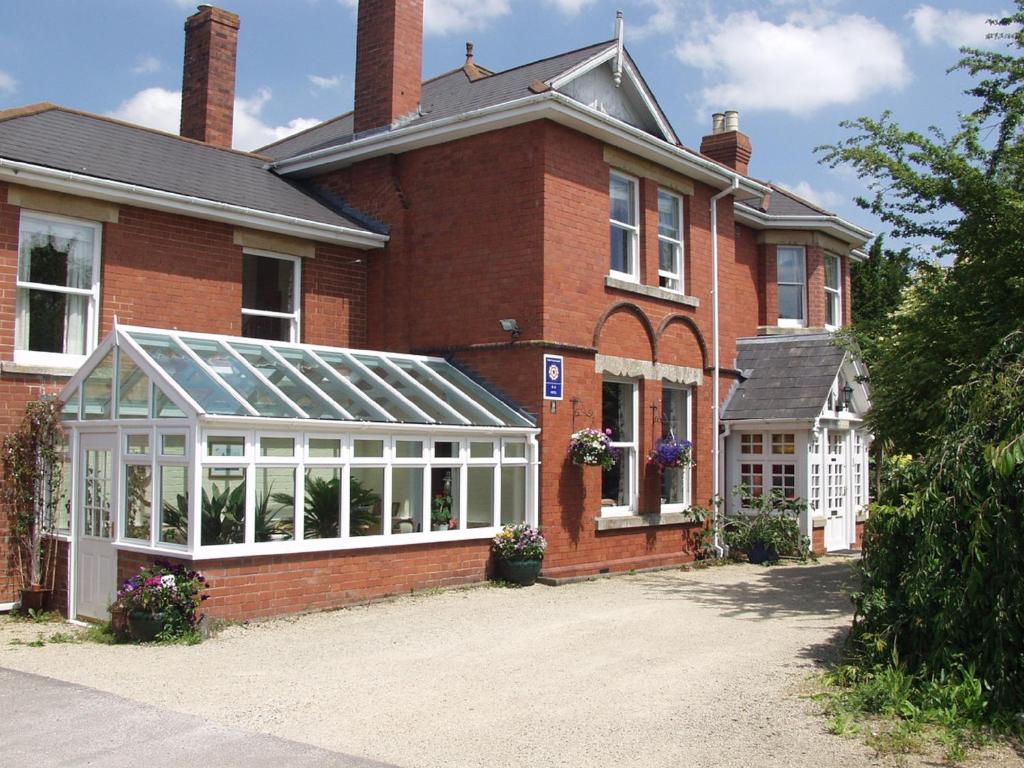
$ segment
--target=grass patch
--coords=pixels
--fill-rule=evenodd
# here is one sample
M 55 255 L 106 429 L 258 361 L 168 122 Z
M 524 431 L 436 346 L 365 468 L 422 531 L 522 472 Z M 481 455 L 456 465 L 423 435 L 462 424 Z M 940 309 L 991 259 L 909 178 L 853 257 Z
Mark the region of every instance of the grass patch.
M 1020 740 L 1022 724 L 1014 718 L 989 712 L 982 684 L 971 667 L 960 667 L 953 673 L 944 673 L 925 678 L 913 675 L 897 663 L 866 670 L 854 665 L 842 665 L 820 678 L 821 692 L 817 698 L 823 703 L 830 733 L 843 736 L 858 734 L 881 755 L 898 756 L 940 749 L 947 761 L 955 764 L 965 760 L 971 752 L 994 743 Z

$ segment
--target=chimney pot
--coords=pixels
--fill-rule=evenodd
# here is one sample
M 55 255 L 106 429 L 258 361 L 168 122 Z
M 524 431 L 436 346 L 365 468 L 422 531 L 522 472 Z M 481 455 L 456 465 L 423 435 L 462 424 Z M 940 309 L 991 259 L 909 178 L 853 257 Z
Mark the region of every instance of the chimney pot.
M 183 70 L 180 135 L 218 146 L 230 148 L 232 143 L 237 39 L 240 22 L 238 15 L 203 3 L 196 12 L 185 20 L 185 44 Z
M 466 64 L 473 63 L 474 51 L 474 44 L 470 41 L 466 41 Z
M 735 110 L 727 110 L 724 115 L 725 123 L 725 131 L 739 131 L 739 113 Z
M 712 114 L 712 134 L 718 134 L 724 132 L 725 121 L 725 117 L 724 113 L 718 112 Z
M 421 94 L 422 69 L 423 0 L 361 0 L 358 4 L 355 88 L 353 127 L 355 133 L 391 126 L 400 118 L 419 110 Z

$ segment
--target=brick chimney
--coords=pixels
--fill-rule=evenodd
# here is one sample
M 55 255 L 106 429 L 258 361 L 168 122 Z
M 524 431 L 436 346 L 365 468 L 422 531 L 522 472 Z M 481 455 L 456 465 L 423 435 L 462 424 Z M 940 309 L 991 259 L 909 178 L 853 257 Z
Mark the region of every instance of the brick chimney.
M 185 38 L 180 135 L 218 146 L 230 148 L 232 143 L 237 40 L 240 23 L 239 15 L 208 5 L 198 5 L 198 11 L 184 22 Z
M 422 70 L 423 0 L 360 0 L 358 7 L 354 113 L 354 132 L 358 133 L 392 125 L 400 118 L 418 110 L 420 105 Z
M 732 168 L 743 175 L 748 175 L 748 166 L 752 153 L 752 145 L 748 136 L 739 131 L 739 115 L 736 110 L 713 114 L 713 128 L 712 133 L 703 137 L 700 149 L 701 153 Z

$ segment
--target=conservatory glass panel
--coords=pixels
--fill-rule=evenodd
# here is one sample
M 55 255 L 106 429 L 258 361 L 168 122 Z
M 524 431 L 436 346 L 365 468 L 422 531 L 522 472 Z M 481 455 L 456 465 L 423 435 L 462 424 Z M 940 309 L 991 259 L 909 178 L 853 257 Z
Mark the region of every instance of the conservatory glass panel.
M 71 421 L 79 419 L 79 389 L 76 389 L 67 399 L 63 405 L 61 417 L 63 421 Z
M 295 454 L 295 438 L 291 437 L 274 437 L 264 436 L 260 438 L 260 455 L 267 457 L 293 457 Z
M 256 473 L 255 542 L 264 542 L 289 540 L 294 538 L 295 520 L 295 467 L 258 467 Z
M 379 411 L 356 394 L 351 383 L 344 380 L 340 380 L 329 372 L 306 351 L 298 348 L 272 347 L 278 353 L 316 386 L 331 398 L 356 420 L 385 421 L 386 417 Z
M 203 467 L 202 482 L 202 545 L 207 546 L 240 543 L 245 542 L 246 470 L 244 466 L 217 467 Z
M 207 413 L 225 415 L 247 415 L 245 408 L 238 402 L 211 376 L 196 362 L 171 338 L 155 334 L 133 332 L 129 334 L 167 375 L 196 401 Z
M 186 436 L 183 434 L 165 434 L 161 436 L 161 454 L 165 456 L 186 456 Z
M 383 440 L 357 439 L 353 441 L 353 457 L 358 458 L 376 458 L 383 457 L 384 445 Z
M 342 413 L 333 407 L 331 403 L 305 380 L 296 378 L 288 369 L 275 359 L 263 347 L 253 344 L 233 343 L 230 345 L 287 397 L 312 418 L 321 419 L 340 419 L 344 418 Z
M 328 539 L 340 537 L 340 514 L 341 510 L 340 487 L 341 470 L 336 467 L 309 467 L 305 471 L 304 539 Z
M 423 531 L 423 511 L 424 469 L 420 467 L 393 467 L 392 472 L 392 534 L 416 533 Z
M 297 416 L 298 414 L 274 391 L 250 372 L 247 368 L 218 343 L 213 341 L 187 338 L 182 340 L 215 372 L 262 416 L 281 417 Z
M 403 440 L 396 440 L 394 454 L 395 458 L 422 458 L 424 445 L 423 441 Z
M 149 434 L 143 434 L 128 434 L 126 437 L 126 453 L 129 455 L 147 455 L 149 452 Z
M 309 454 L 310 458 L 336 458 L 341 456 L 341 442 L 339 439 L 327 438 L 309 438 Z
M 502 466 L 501 471 L 501 525 L 526 521 L 526 466 L 520 465 L 518 466 Z
M 125 504 L 124 519 L 125 525 L 124 534 L 125 538 L 138 540 L 149 541 L 150 537 L 152 486 L 152 472 L 149 465 L 125 465 Z
M 440 531 L 458 528 L 461 508 L 460 503 L 460 469 L 455 467 L 437 468 L 431 468 L 431 530 Z
M 382 533 L 382 501 L 384 493 L 384 467 L 352 467 L 350 479 L 350 536 L 378 535 Z
M 411 383 L 387 365 L 380 357 L 362 354 L 356 354 L 352 356 L 359 361 L 424 412 L 433 420 L 440 423 L 461 423 L 454 416 L 438 405 L 418 387 Z
M 474 400 L 478 402 L 491 413 L 500 418 L 505 426 L 526 427 L 534 426 L 529 420 L 511 408 L 463 373 L 446 362 L 437 360 L 427 360 L 423 362 L 449 383 Z
M 161 542 L 186 546 L 188 538 L 188 468 L 184 466 L 160 466 L 160 509 L 159 538 Z
M 123 351 L 119 355 L 118 393 L 118 418 L 147 418 L 149 414 L 149 395 L 151 387 L 150 380 L 129 355 Z
M 467 469 L 467 528 L 489 527 L 494 525 L 494 485 L 495 469 L 491 467 L 476 467 L 472 466 Z
M 185 416 L 184 412 L 158 387 L 154 387 L 153 398 L 153 414 L 155 418 L 181 418 Z
M 110 419 L 112 415 L 111 405 L 113 393 L 114 355 L 112 348 L 93 369 L 86 378 L 82 386 L 83 397 L 82 406 L 84 419 Z
M 374 377 L 368 376 L 356 366 L 351 361 L 344 353 L 316 350 L 318 355 L 340 375 L 356 387 L 397 420 L 407 422 L 424 423 L 424 418 L 400 401 Z
M 396 358 L 391 361 L 417 382 L 420 386 L 424 387 L 473 424 L 480 425 L 501 425 L 501 421 L 488 413 L 478 404 L 474 402 L 468 402 L 466 398 L 458 395 L 456 390 L 450 386 L 440 382 L 423 369 L 417 361 L 405 358 Z

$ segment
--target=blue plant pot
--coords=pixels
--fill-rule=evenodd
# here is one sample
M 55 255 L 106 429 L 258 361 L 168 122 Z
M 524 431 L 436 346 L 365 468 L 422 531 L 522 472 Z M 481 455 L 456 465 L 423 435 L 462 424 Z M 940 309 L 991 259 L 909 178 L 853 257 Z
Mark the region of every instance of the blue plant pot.
M 154 642 L 165 625 L 163 613 L 149 613 L 136 611 L 128 615 L 128 627 L 130 636 L 138 642 Z
M 747 554 L 749 562 L 753 564 L 762 564 L 778 560 L 778 555 L 774 548 L 762 542 L 755 542 Z

